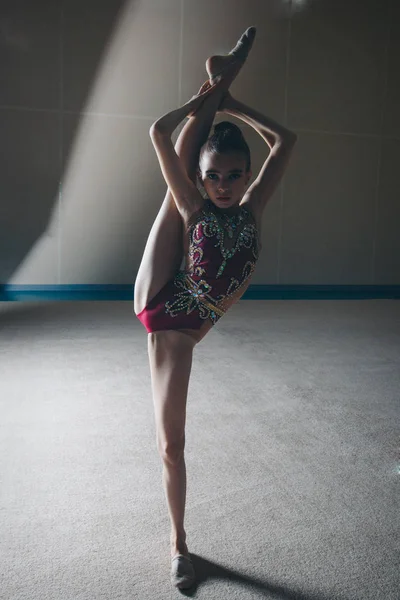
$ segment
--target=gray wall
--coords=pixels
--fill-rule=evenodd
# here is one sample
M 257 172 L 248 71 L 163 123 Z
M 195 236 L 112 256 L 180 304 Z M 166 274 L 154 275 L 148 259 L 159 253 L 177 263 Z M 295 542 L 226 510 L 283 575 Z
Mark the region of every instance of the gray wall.
M 208 55 L 228 51 L 249 25 L 259 28 L 250 58 L 230 90 L 234 96 L 297 132 L 299 138 L 289 169 L 263 214 L 263 250 L 252 284 L 400 284 L 400 207 L 397 175 L 400 169 L 400 2 L 396 0 L 201 0 L 23 0 L 0 3 L 0 155 L 0 283 L 29 284 L 133 284 L 148 234 L 167 190 L 148 133 L 151 122 L 189 99 L 207 78 L 204 64 Z M 269 152 L 265 142 L 253 129 L 234 119 L 243 129 L 253 153 L 254 178 Z

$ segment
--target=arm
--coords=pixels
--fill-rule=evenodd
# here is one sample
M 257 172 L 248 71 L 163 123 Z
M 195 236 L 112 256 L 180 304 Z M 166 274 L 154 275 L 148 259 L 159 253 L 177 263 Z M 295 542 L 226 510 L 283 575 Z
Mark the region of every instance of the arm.
M 207 96 L 213 93 L 217 90 L 221 90 L 221 86 L 217 84 L 211 85 L 207 80 L 201 87 L 199 93 L 191 98 L 191 99 L 181 107 L 169 112 L 154 122 L 149 132 L 153 130 L 163 135 L 171 136 L 173 132 L 182 120 L 187 116 L 193 116 L 194 114 L 199 108 Z
M 283 126 L 239 101 L 227 93 L 224 98 L 220 106 L 221 111 L 241 119 L 256 130 L 264 139 L 271 149 L 277 143 L 296 141 L 297 135 Z
M 288 165 L 291 154 L 297 140 L 297 135 L 276 122 L 240 102 L 227 93 L 219 107 L 222 111 L 239 118 L 254 128 L 265 140 L 271 150 L 260 171 L 258 176 L 247 191 L 245 197 L 251 208 L 260 216 L 280 181 Z
M 180 213 L 183 218 L 191 214 L 201 198 L 198 190 L 194 183 L 190 178 L 184 163 L 178 155 L 171 140 L 171 135 L 178 125 L 186 116 L 190 116 L 194 114 L 203 102 L 205 98 L 213 88 L 208 83 L 203 85 L 199 94 L 193 98 L 183 106 L 168 113 L 153 123 L 149 131 L 151 139 L 157 155 L 163 176 L 171 192 Z M 203 88 L 207 91 L 202 93 Z

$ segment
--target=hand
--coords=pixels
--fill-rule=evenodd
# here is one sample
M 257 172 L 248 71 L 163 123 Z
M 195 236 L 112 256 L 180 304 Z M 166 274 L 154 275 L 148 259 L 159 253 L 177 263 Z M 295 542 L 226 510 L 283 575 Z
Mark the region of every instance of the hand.
M 188 114 L 189 117 L 194 115 L 200 107 L 204 101 L 207 96 L 216 88 L 217 84 L 212 84 L 207 80 L 201 87 L 197 95 L 194 96 L 187 102 L 185 106 L 190 107 L 191 110 Z
M 178 108 L 167 113 L 153 123 L 151 130 L 154 133 L 165 136 L 170 136 L 182 120 L 187 116 L 193 116 L 210 93 L 214 93 L 215 88 L 221 89 L 217 83 L 213 85 L 208 81 L 202 85 L 198 94 L 192 97 L 189 101 Z

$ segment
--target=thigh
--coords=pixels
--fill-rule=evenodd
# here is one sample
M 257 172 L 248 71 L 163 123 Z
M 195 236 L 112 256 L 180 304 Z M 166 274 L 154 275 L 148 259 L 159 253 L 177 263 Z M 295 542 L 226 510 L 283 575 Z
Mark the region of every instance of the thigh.
M 185 334 L 178 331 L 168 330 L 148 334 L 148 349 L 157 435 L 157 443 L 160 453 L 166 453 L 180 448 L 183 442 L 186 418 L 186 410 L 188 387 L 192 364 L 193 350 L 196 342 Z
M 134 286 L 134 309 L 136 314 L 140 313 L 151 300 L 164 286 L 167 282 L 171 280 L 179 269 L 183 256 L 183 220 L 177 208 L 169 188 L 162 205 L 150 231 Z

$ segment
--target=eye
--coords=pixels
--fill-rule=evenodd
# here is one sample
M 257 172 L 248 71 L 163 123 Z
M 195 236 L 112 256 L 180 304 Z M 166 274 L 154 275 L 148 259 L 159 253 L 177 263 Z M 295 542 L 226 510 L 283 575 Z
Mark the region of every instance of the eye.
M 240 178 L 240 174 L 232 174 L 228 177 L 235 179 Z M 207 177 L 211 179 L 217 177 L 217 175 L 215 174 L 208 174 Z

